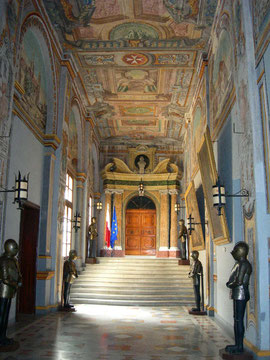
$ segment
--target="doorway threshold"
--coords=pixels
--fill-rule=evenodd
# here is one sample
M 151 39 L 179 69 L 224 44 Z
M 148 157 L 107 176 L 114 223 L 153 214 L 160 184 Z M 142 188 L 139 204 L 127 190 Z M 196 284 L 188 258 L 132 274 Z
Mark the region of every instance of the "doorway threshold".
M 126 258 L 135 258 L 142 259 L 140 258 L 149 259 L 156 259 L 156 256 L 140 255 L 125 255 Z

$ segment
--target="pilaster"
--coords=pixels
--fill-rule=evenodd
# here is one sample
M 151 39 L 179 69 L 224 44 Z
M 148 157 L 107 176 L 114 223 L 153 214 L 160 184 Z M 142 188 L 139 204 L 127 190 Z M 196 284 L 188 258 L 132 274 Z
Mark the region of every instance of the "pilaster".
M 171 195 L 171 219 L 170 238 L 170 242 L 169 257 L 177 258 L 180 257 L 180 251 L 178 247 L 178 243 L 177 224 L 177 213 L 175 210 L 175 205 L 177 201 L 177 197 L 178 191 L 176 190 L 169 190 L 169 194 Z
M 169 247 L 168 241 L 169 243 L 168 222 L 168 209 L 169 211 L 168 204 L 168 190 L 160 190 L 160 210 L 161 208 L 160 215 L 160 247 L 158 251 L 157 252 L 157 257 L 169 257 L 169 250 L 168 245 Z

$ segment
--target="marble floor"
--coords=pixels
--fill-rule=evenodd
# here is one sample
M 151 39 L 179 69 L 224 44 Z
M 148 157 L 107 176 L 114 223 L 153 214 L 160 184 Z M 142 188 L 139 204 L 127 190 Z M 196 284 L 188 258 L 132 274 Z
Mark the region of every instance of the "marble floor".
M 187 308 L 183 307 L 160 308 L 146 307 L 137 307 L 90 305 L 76 305 L 77 312 L 71 313 L 58 312 L 49 314 L 14 332 L 9 334 L 20 342 L 20 347 L 17 351 L 10 353 L 0 353 L 0 359 L 7 360 L 85 360 L 161 360 L 165 359 L 174 360 L 194 360 L 201 359 L 210 360 L 219 359 L 219 350 L 233 341 L 225 335 L 214 321 L 207 316 L 193 316 L 188 314 Z

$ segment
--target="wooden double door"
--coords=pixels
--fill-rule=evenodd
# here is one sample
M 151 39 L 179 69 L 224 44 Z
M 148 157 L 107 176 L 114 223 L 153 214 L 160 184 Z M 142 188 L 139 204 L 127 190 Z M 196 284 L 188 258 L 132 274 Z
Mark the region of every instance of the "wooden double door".
M 156 255 L 156 210 L 149 209 L 145 210 L 139 209 L 131 209 L 126 211 L 126 220 L 125 253 L 127 255 Z

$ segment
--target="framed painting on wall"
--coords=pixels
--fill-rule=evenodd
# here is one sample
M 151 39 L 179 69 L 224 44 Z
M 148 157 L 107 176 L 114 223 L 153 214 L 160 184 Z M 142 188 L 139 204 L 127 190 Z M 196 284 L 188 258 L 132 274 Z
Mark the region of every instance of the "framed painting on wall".
M 229 243 L 230 239 L 226 216 L 224 208 L 221 209 L 221 214 L 222 215 L 218 216 L 217 210 L 213 205 L 212 185 L 215 185 L 218 177 L 216 167 L 213 150 L 209 129 L 207 126 L 204 136 L 203 140 L 200 147 L 197 155 L 198 159 L 199 167 L 201 175 L 203 188 L 208 215 L 209 226 L 212 236 L 213 241 L 216 245 L 220 245 Z
M 261 110 L 261 114 L 263 129 L 264 159 L 265 165 L 266 183 L 267 205 L 267 212 L 270 213 L 270 156 L 269 152 L 270 144 L 269 123 L 269 122 L 266 109 L 267 109 L 266 103 L 265 98 L 266 100 L 264 85 L 264 81 L 260 86 L 259 90 L 260 100 Z
M 200 225 L 201 221 L 199 210 L 194 184 L 193 180 L 189 185 L 187 189 L 185 194 L 186 212 L 187 216 L 191 215 L 195 224 L 194 226 L 194 230 L 192 232 L 190 236 L 190 240 L 191 251 L 195 250 L 199 251 L 205 249 L 204 237 L 201 224 Z
M 254 210 L 251 216 L 244 215 L 244 219 L 245 241 L 249 246 L 248 259 L 252 266 L 253 270 L 252 276 L 250 278 L 250 282 L 249 286 L 250 290 L 250 299 L 247 305 L 247 326 L 253 325 L 257 329 L 257 297 L 256 274 L 256 232 L 255 219 L 255 215 Z

